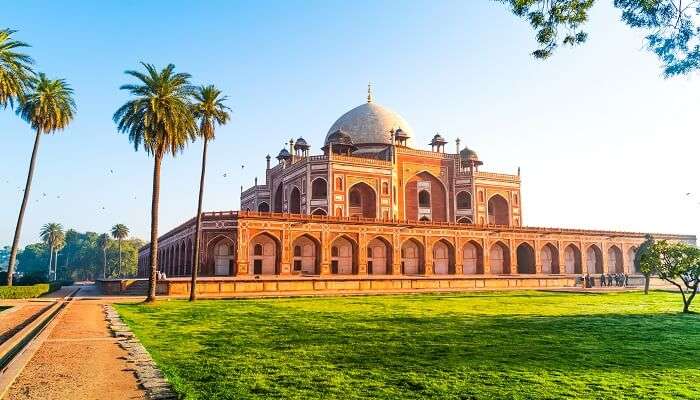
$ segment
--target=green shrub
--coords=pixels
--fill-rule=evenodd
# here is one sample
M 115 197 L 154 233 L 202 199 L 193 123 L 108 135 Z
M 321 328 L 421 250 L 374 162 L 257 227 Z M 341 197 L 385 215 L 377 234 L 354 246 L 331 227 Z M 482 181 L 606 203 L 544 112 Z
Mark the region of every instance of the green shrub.
M 0 286 L 0 299 L 13 299 L 34 298 L 61 288 L 61 283 L 55 282 L 50 284 L 44 283 L 27 286 Z

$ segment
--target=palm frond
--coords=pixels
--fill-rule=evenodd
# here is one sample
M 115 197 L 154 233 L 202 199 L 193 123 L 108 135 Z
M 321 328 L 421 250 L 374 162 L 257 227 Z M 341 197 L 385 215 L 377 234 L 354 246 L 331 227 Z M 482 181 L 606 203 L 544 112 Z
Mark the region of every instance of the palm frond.
M 223 125 L 227 123 L 230 118 L 230 108 L 223 103 L 229 99 L 223 93 L 213 85 L 208 85 L 196 88 L 192 95 L 195 101 L 193 105 L 193 112 L 195 117 L 199 122 L 199 135 L 206 140 L 213 140 L 215 137 L 215 129 L 216 125 Z
M 8 104 L 13 108 L 15 99 L 21 100 L 26 92 L 32 88 L 34 81 L 34 71 L 31 69 L 34 62 L 31 57 L 16 50 L 30 46 L 26 43 L 12 39 L 13 34 L 17 32 L 9 29 L 4 29 L 0 31 L 0 107 L 6 108 Z
M 42 73 L 40 73 L 32 90 L 26 94 L 21 100 L 17 108 L 16 113 L 23 119 L 30 124 L 33 129 L 45 133 L 51 133 L 65 129 L 74 118 L 76 110 L 76 105 L 72 97 L 73 91 L 67 83 L 62 79 L 49 79 Z
M 190 97 L 193 89 L 189 81 L 190 75 L 186 73 L 174 73 L 175 66 L 171 63 L 159 71 L 153 64 L 141 63 L 145 71 L 124 71 L 128 75 L 136 78 L 137 82 L 123 85 L 119 88 L 129 92 L 134 98 L 118 108 L 113 117 L 119 131 L 128 135 L 129 140 L 134 146 L 137 151 L 141 146 L 149 154 L 156 154 L 161 155 L 168 153 L 174 155 L 183 150 L 188 141 L 194 140 L 197 131 L 194 117 L 191 108 Z

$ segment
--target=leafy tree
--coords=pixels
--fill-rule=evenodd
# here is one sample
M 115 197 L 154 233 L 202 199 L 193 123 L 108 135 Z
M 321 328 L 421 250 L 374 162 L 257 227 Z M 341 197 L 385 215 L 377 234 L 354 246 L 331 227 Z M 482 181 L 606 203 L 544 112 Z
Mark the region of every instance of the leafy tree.
M 6 108 L 8 104 L 12 107 L 15 99 L 23 97 L 25 92 L 31 87 L 34 76 L 32 68 L 33 62 L 32 57 L 17 51 L 30 46 L 23 42 L 14 40 L 12 37 L 16 31 L 8 29 L 4 29 L 0 31 L 0 106 Z
M 135 276 L 138 268 L 138 256 L 139 250 L 144 244 L 144 242 L 138 239 L 131 239 L 122 241 L 121 251 L 117 242 L 111 241 L 108 246 L 107 251 L 108 264 L 107 269 L 110 278 L 126 277 Z M 122 255 L 122 265 L 118 265 L 118 257 L 117 257 L 120 251 Z
M 636 251 L 635 256 L 633 261 L 634 265 L 636 271 L 641 271 L 645 278 L 644 294 L 648 294 L 650 282 L 650 277 L 651 271 L 645 271 L 641 266 L 641 259 L 642 255 L 646 253 L 650 247 L 654 244 L 654 240 L 651 234 L 645 234 L 645 240 Z
M 613 0 L 613 5 L 622 12 L 621 18 L 624 23 L 633 28 L 642 30 L 646 34 L 645 38 L 647 46 L 661 61 L 665 77 L 685 74 L 700 68 L 700 5 L 697 0 Z M 532 53 L 535 58 L 546 59 L 561 45 L 577 45 L 585 42 L 588 34 L 581 29 L 588 20 L 590 10 L 595 0 L 497 0 L 503 3 L 508 4 L 515 15 L 527 20 L 535 30 L 539 48 Z
M 100 254 L 101 251 L 98 244 L 99 236 L 96 232 L 86 232 L 80 235 L 80 240 L 77 255 L 67 270 L 73 280 L 93 280 L 98 274 L 98 267 L 102 258 Z
M 21 206 L 15 230 L 8 269 L 7 285 L 11 287 L 15 264 L 15 259 L 18 248 L 22 224 L 28 201 L 36 160 L 40 137 L 42 133 L 49 134 L 65 129 L 72 120 L 75 113 L 75 104 L 72 96 L 73 90 L 61 79 L 54 80 L 46 78 L 41 72 L 32 91 L 23 96 L 17 109 L 17 114 L 27 121 L 36 132 L 35 140 Z
M 136 98 L 127 102 L 116 111 L 113 118 L 120 132 L 127 133 L 136 150 L 141 146 L 147 154 L 154 156 L 151 215 L 150 260 L 149 289 L 146 302 L 155 302 L 158 241 L 158 215 L 161 163 L 164 156 L 169 153 L 174 157 L 183 150 L 189 140 L 194 140 L 198 129 L 192 112 L 190 97 L 193 93 L 193 88 L 190 83 L 190 75 L 186 73 L 174 73 L 175 66 L 170 64 L 159 72 L 152 64 L 141 63 L 146 72 L 126 71 L 126 74 L 138 79 L 138 83 L 123 85 L 120 89 L 127 91 Z
M 73 229 L 67 229 L 65 233 L 65 238 L 63 249 L 54 260 L 54 270 L 56 274 L 55 279 L 80 280 L 93 280 L 99 276 L 116 277 L 123 273 L 126 276 L 134 276 L 137 270 L 138 251 L 144 244 L 143 240 L 131 238 L 122 242 L 122 270 L 120 271 L 118 262 L 119 248 L 118 242 L 111 240 L 108 234 L 99 234 L 92 232 L 78 232 Z M 41 243 L 37 243 L 26 246 L 23 250 L 18 252 L 18 271 L 23 274 L 23 283 L 38 281 L 43 281 L 47 280 L 46 267 L 51 252 L 50 245 L 42 241 Z
M 540 47 L 531 54 L 537 59 L 548 59 L 559 45 L 577 45 L 585 42 L 588 34 L 579 29 L 587 21 L 590 9 L 594 5 L 594 0 L 498 0 L 510 5 L 513 13 L 517 16 L 528 20 L 530 24 L 536 31 L 536 39 Z
M 127 226 L 123 224 L 117 224 L 112 227 L 111 233 L 114 238 L 118 241 L 119 247 L 119 270 L 121 274 L 122 269 L 122 265 L 121 258 L 122 260 L 121 248 L 122 240 L 127 238 L 129 234 L 129 230 Z
M 107 264 L 107 249 L 110 242 L 110 238 L 108 234 L 104 233 L 99 236 L 98 240 L 98 244 L 102 252 L 103 258 L 102 278 L 104 279 L 106 278 Z
M 685 243 L 673 243 L 663 240 L 652 244 L 641 256 L 641 265 L 642 269 L 645 273 L 654 274 L 677 287 L 682 295 L 684 305 L 683 312 L 688 313 L 691 304 L 698 290 L 700 283 L 700 249 L 695 246 L 689 245 Z M 682 284 L 677 281 L 679 278 Z
M 10 247 L 9 246 L 5 246 L 2 248 L 0 248 L 0 270 L 6 270 L 8 264 L 10 251 Z
M 26 276 L 39 276 L 42 281 L 47 280 L 46 268 L 46 264 L 49 257 L 50 250 L 46 244 L 42 243 L 34 243 L 26 246 L 17 256 L 17 262 L 18 266 L 17 270 Z
M 206 168 L 207 151 L 208 141 L 215 139 L 215 131 L 216 125 L 223 125 L 227 123 L 230 117 L 228 112 L 230 109 L 223 103 L 228 99 L 213 85 L 198 87 L 193 96 L 195 101 L 193 105 L 194 113 L 195 118 L 199 121 L 199 135 L 203 140 L 203 149 L 197 215 L 194 251 L 194 257 L 191 278 L 191 287 L 189 300 L 193 302 L 196 298 L 196 282 L 199 265 L 200 237 L 203 196 Z

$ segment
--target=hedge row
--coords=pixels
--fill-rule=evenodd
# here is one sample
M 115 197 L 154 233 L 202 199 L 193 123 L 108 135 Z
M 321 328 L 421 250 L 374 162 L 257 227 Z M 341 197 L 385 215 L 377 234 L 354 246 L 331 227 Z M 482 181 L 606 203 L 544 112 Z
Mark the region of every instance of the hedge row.
M 54 282 L 52 283 L 42 283 L 29 286 L 0 286 L 0 299 L 13 299 L 34 298 L 61 288 L 61 282 Z

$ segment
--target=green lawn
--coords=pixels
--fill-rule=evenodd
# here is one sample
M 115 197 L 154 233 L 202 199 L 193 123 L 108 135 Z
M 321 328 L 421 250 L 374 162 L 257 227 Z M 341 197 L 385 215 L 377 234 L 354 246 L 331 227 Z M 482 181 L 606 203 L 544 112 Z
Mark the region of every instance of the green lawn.
M 116 307 L 144 344 L 179 393 L 190 399 L 374 399 L 526 399 L 589 398 L 593 399 L 700 398 L 700 315 L 680 315 L 682 303 L 677 294 L 656 292 L 646 296 L 638 293 L 582 294 L 528 292 L 452 294 L 212 301 L 163 301 L 154 306 L 121 304 Z

